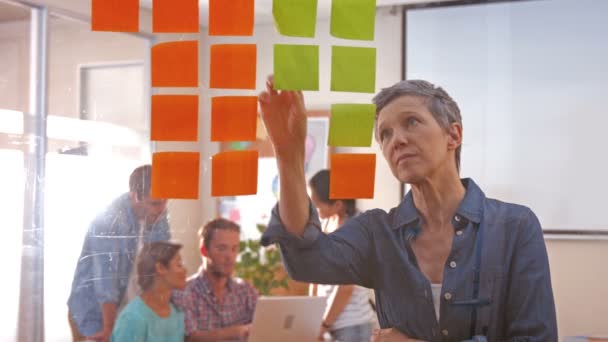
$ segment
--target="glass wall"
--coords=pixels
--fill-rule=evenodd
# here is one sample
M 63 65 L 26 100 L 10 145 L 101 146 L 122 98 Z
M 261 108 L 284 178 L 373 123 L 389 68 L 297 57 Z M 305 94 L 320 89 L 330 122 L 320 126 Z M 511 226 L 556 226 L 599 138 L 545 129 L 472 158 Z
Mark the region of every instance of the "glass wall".
M 151 42 L 146 36 L 92 31 L 87 21 L 57 13 L 52 8 L 42 11 L 15 1 L 0 1 L 0 164 L 2 168 L 0 180 L 4 248 L 0 248 L 0 259 L 5 260 L 0 288 L 0 300 L 4 305 L 0 318 L 0 341 L 35 340 L 42 335 L 46 341 L 71 341 L 66 304 L 70 291 L 73 273 L 81 251 L 84 235 L 92 218 L 118 195 L 128 190 L 128 176 L 135 167 L 150 161 L 149 120 L 149 53 Z M 42 188 L 37 189 L 33 182 L 40 174 L 44 175 Z M 44 307 L 44 323 L 28 322 L 24 318 L 40 318 Z M 34 128 L 46 127 L 46 134 L 38 135 Z M 39 195 L 43 198 L 40 205 L 32 203 Z M 38 215 L 44 218 L 43 224 L 35 223 Z M 37 158 L 41 150 L 44 158 Z
M 67 301 L 76 264 L 80 256 L 84 236 L 92 219 L 118 195 L 128 190 L 128 176 L 135 167 L 150 162 L 149 126 L 146 113 L 150 95 L 146 80 L 147 58 L 150 43 L 147 39 L 127 34 L 91 31 L 89 23 L 52 15 L 49 22 L 49 89 L 48 149 L 46 162 L 45 233 L 45 341 L 65 341 L 71 339 L 67 318 Z
M 28 150 L 24 134 L 24 113 L 28 112 L 30 51 L 30 9 L 16 5 L 0 2 L 0 162 L 1 168 L 0 187 L 1 191 L 0 204 L 3 219 L 2 236 L 3 246 L 0 250 L 0 260 L 3 260 L 3 279 L 0 283 L 0 300 L 5 308 L 0 313 L 0 319 L 3 327 L 0 331 L 0 341 L 15 341 L 17 334 L 17 313 L 19 309 L 19 298 L 20 268 L 22 236 L 25 175 L 24 168 L 24 151 Z

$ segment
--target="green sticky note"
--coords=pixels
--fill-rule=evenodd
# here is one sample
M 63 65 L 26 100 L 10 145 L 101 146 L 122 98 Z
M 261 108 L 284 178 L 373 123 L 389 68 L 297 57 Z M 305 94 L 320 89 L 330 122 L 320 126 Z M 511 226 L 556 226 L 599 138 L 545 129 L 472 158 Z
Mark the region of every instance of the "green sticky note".
M 356 40 L 374 40 L 374 33 L 376 9 L 376 0 L 332 0 L 330 32 L 333 36 L 340 38 Z
M 276 44 L 274 47 L 274 88 L 280 90 L 319 90 L 319 49 L 317 45 L 296 45 Z
M 317 14 L 317 0 L 273 0 L 273 15 L 276 28 L 279 33 L 286 36 L 305 37 L 313 38 L 315 35 L 315 29 Z
M 333 46 L 332 47 L 331 91 L 337 91 L 371 93 L 375 92 L 376 64 L 376 48 Z
M 376 106 L 373 104 L 333 104 L 331 107 L 331 112 L 329 132 L 328 145 L 336 146 L 369 147 L 371 144 Z

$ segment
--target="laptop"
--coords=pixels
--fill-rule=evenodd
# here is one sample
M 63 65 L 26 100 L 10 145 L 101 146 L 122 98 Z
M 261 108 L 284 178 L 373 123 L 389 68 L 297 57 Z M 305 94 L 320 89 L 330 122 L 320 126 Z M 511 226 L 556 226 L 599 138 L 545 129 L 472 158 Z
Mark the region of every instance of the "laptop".
M 326 297 L 294 296 L 263 296 L 258 298 L 249 337 L 247 342 L 297 342 L 301 341 L 306 342 L 311 342 L 316 341 L 320 328 L 326 304 Z

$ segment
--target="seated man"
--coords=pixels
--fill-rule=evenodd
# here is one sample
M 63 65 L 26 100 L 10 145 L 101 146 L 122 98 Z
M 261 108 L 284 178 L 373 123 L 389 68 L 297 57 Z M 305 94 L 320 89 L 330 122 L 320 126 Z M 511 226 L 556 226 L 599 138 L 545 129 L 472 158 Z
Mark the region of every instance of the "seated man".
M 257 291 L 250 285 L 241 279 L 232 277 L 233 271 L 239 251 L 240 239 L 240 227 L 235 222 L 220 218 L 209 222 L 199 230 L 200 246 L 203 263 L 199 273 L 190 278 L 184 291 L 176 291 L 173 301 L 185 311 L 185 331 L 189 341 L 207 341 L 242 340 L 248 335 L 257 299 Z

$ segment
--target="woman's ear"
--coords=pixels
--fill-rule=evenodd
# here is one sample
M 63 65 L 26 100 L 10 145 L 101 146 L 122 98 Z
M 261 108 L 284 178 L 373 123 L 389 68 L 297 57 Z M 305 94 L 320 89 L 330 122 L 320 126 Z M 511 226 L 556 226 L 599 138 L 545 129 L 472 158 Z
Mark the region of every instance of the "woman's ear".
M 168 268 L 163 265 L 159 262 L 158 261 L 155 265 L 155 270 L 158 275 L 163 275 L 167 273 L 168 272 Z
M 452 123 L 448 128 L 447 132 L 448 134 L 448 147 L 452 150 L 456 150 L 458 147 L 462 145 L 463 132 L 463 128 L 461 124 L 459 123 Z

